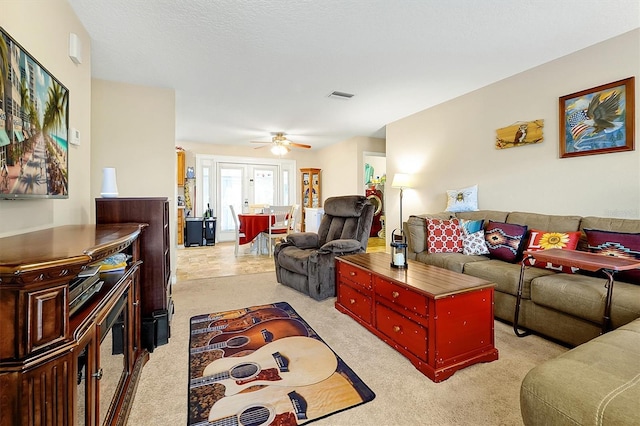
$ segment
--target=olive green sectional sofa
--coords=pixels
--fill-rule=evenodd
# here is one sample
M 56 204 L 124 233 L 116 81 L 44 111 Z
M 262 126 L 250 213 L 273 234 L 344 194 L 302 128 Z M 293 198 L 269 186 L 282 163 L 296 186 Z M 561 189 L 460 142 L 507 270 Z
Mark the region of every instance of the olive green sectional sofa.
M 521 386 L 520 401 L 522 416 L 525 426 L 568 425 L 640 425 L 640 318 L 615 330 L 598 337 L 532 369 L 524 379 Z
M 575 348 L 532 369 L 522 382 L 520 398 L 522 418 L 525 426 L 560 425 L 605 425 L 640 424 L 640 292 L 640 285 L 617 280 L 614 284 L 611 314 L 611 325 L 614 330 L 600 336 L 606 292 L 604 275 L 570 274 L 529 266 L 525 271 L 519 325 Z M 407 258 L 485 279 L 495 283 L 495 317 L 513 323 L 521 267 L 519 262 L 511 263 L 481 255 L 466 255 L 462 253 L 429 253 L 427 249 L 427 218 L 444 219 L 455 217 L 462 219 L 490 221 L 524 225 L 531 229 L 553 232 L 581 232 L 577 250 L 588 250 L 584 229 L 590 229 L 626 233 L 640 233 L 640 220 L 538 214 L 534 213 L 490 211 L 480 211 L 412 216 L 403 225 L 408 244 Z
M 407 258 L 485 279 L 496 284 L 494 313 L 495 317 L 508 322 L 513 322 L 521 267 L 519 262 L 510 263 L 483 255 L 467 255 L 460 253 L 427 253 L 427 218 L 446 219 L 453 217 L 469 220 L 485 220 L 485 225 L 490 221 L 524 225 L 529 228 L 551 232 L 571 232 L 592 229 L 629 233 L 640 233 L 640 220 L 539 214 L 535 213 L 482 210 L 469 212 L 413 215 L 403 224 L 408 246 Z M 580 273 L 574 274 L 560 273 L 547 269 L 528 267 L 525 271 L 523 291 L 518 324 L 524 328 L 571 346 L 576 346 L 595 338 L 601 333 L 606 293 L 606 276 L 602 275 L 588 276 Z M 616 280 L 614 286 L 611 311 L 611 325 L 615 329 L 640 317 L 640 285 Z M 586 238 L 583 234 L 577 250 L 587 250 Z

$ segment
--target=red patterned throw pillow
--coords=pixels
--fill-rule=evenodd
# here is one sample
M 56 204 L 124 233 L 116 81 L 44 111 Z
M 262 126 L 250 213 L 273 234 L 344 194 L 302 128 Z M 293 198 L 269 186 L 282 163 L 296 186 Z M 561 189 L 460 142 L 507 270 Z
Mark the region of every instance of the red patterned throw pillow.
M 528 244 L 524 251 L 533 252 L 552 248 L 556 248 L 566 250 L 575 250 L 580 238 L 580 232 L 549 232 L 531 229 Z M 566 273 L 574 273 L 578 271 L 578 268 L 567 266 L 557 265 L 550 262 L 537 262 L 535 258 L 525 260 L 526 265 L 549 269 Z
M 435 219 L 427 219 L 427 247 L 428 253 L 449 253 L 462 252 L 463 248 L 461 234 L 458 219 L 445 220 Z

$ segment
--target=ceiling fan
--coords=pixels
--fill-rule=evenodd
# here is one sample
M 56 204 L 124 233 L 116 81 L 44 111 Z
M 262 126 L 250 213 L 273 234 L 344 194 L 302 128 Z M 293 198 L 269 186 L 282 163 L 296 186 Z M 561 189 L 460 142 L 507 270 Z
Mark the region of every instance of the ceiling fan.
M 284 133 L 279 132 L 274 134 L 271 142 L 257 141 L 251 141 L 251 143 L 270 144 L 271 146 L 271 152 L 275 155 L 283 155 L 289 152 L 292 147 L 308 149 L 312 147 L 309 145 L 297 143 L 293 142 L 286 138 Z M 264 147 L 268 145 L 265 145 L 254 148 L 259 149 Z

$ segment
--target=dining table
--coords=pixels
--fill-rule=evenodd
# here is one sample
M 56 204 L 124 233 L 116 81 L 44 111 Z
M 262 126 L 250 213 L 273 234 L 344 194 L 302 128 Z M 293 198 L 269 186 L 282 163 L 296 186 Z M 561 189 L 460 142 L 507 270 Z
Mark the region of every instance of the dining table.
M 256 239 L 262 232 L 268 231 L 270 217 L 274 222 L 275 217 L 262 213 L 254 213 L 250 214 L 238 214 L 239 224 L 239 233 L 245 235 L 239 237 L 239 244 L 242 245 L 250 243 Z

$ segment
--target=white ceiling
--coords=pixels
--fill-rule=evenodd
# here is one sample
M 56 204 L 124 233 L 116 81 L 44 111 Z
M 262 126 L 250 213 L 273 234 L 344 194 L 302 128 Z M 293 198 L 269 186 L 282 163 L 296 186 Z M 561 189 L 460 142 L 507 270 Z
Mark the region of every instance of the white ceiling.
M 590 45 L 640 27 L 640 1 L 631 0 L 243 0 L 68 0 L 91 37 L 92 72 L 93 78 L 176 89 L 176 140 L 226 144 L 249 144 L 249 140 L 270 140 L 270 132 L 285 131 L 291 140 L 318 148 L 356 136 L 384 137 L 385 124 Z M 349 101 L 327 98 L 333 90 L 356 94 Z

